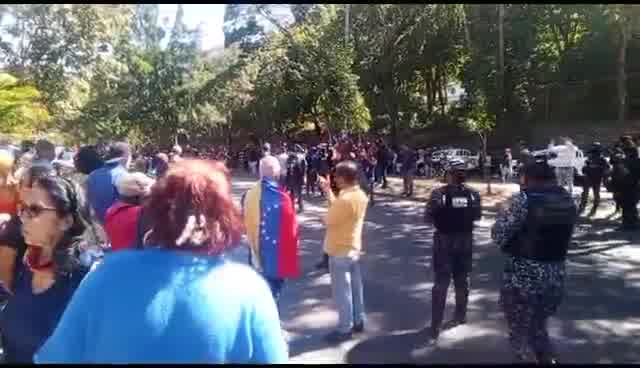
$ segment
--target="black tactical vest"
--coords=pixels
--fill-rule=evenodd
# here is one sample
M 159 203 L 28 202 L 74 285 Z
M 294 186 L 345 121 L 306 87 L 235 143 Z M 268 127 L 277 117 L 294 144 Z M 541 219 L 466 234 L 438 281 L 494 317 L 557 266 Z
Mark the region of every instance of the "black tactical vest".
M 505 246 L 504 251 L 514 256 L 542 262 L 557 262 L 565 260 L 577 217 L 576 207 L 572 197 L 561 187 L 554 186 L 552 187 L 526 190 L 528 214 L 524 226 L 511 242 Z
M 434 225 L 437 230 L 444 234 L 450 234 L 469 233 L 473 231 L 473 225 L 478 209 L 474 208 L 473 203 L 473 192 L 468 188 L 464 186 L 460 186 L 448 185 L 443 192 L 443 198 L 441 199 L 442 207 L 435 211 L 434 216 Z

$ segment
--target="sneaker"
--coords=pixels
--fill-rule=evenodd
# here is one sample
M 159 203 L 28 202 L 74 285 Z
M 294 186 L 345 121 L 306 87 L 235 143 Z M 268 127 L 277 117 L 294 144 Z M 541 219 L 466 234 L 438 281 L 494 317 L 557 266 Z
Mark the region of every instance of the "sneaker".
M 346 332 L 334 331 L 325 336 L 325 340 L 330 343 L 332 344 L 336 344 L 344 342 L 349 340 L 352 339 L 352 333 L 350 332 Z
M 365 329 L 364 324 L 364 322 L 359 322 L 361 323 L 354 324 L 353 329 L 352 327 L 352 332 L 355 333 L 363 333 Z

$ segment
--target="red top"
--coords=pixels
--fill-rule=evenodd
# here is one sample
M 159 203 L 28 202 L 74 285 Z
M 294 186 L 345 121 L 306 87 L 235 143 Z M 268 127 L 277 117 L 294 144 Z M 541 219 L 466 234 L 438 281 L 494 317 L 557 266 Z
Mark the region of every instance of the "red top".
M 0 191 L 0 213 L 6 213 L 14 216 L 17 212 L 18 198 L 17 192 L 13 188 L 9 187 L 9 190 L 4 191 Z
M 129 204 L 118 201 L 107 210 L 105 218 L 105 231 L 111 243 L 111 247 L 112 251 L 116 251 L 133 247 L 136 239 L 138 220 L 142 206 Z

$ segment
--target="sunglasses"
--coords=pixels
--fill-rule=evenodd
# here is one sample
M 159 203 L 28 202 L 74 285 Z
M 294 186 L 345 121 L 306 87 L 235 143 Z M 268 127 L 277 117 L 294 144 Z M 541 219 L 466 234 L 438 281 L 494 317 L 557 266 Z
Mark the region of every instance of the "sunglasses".
M 54 208 L 35 205 L 28 205 L 22 204 L 18 210 L 19 217 L 24 218 L 28 218 L 32 219 L 38 217 L 43 213 L 47 211 L 58 211 Z

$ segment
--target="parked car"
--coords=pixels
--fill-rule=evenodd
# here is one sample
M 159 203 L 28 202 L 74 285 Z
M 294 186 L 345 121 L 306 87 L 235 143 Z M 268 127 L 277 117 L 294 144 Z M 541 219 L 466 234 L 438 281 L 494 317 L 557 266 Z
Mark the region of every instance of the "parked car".
M 457 148 L 452 148 L 450 149 L 440 150 L 432 153 L 431 158 L 432 162 L 442 163 L 456 159 L 462 160 L 466 165 L 465 170 L 473 170 L 479 167 L 479 154 L 473 154 L 470 150 Z

